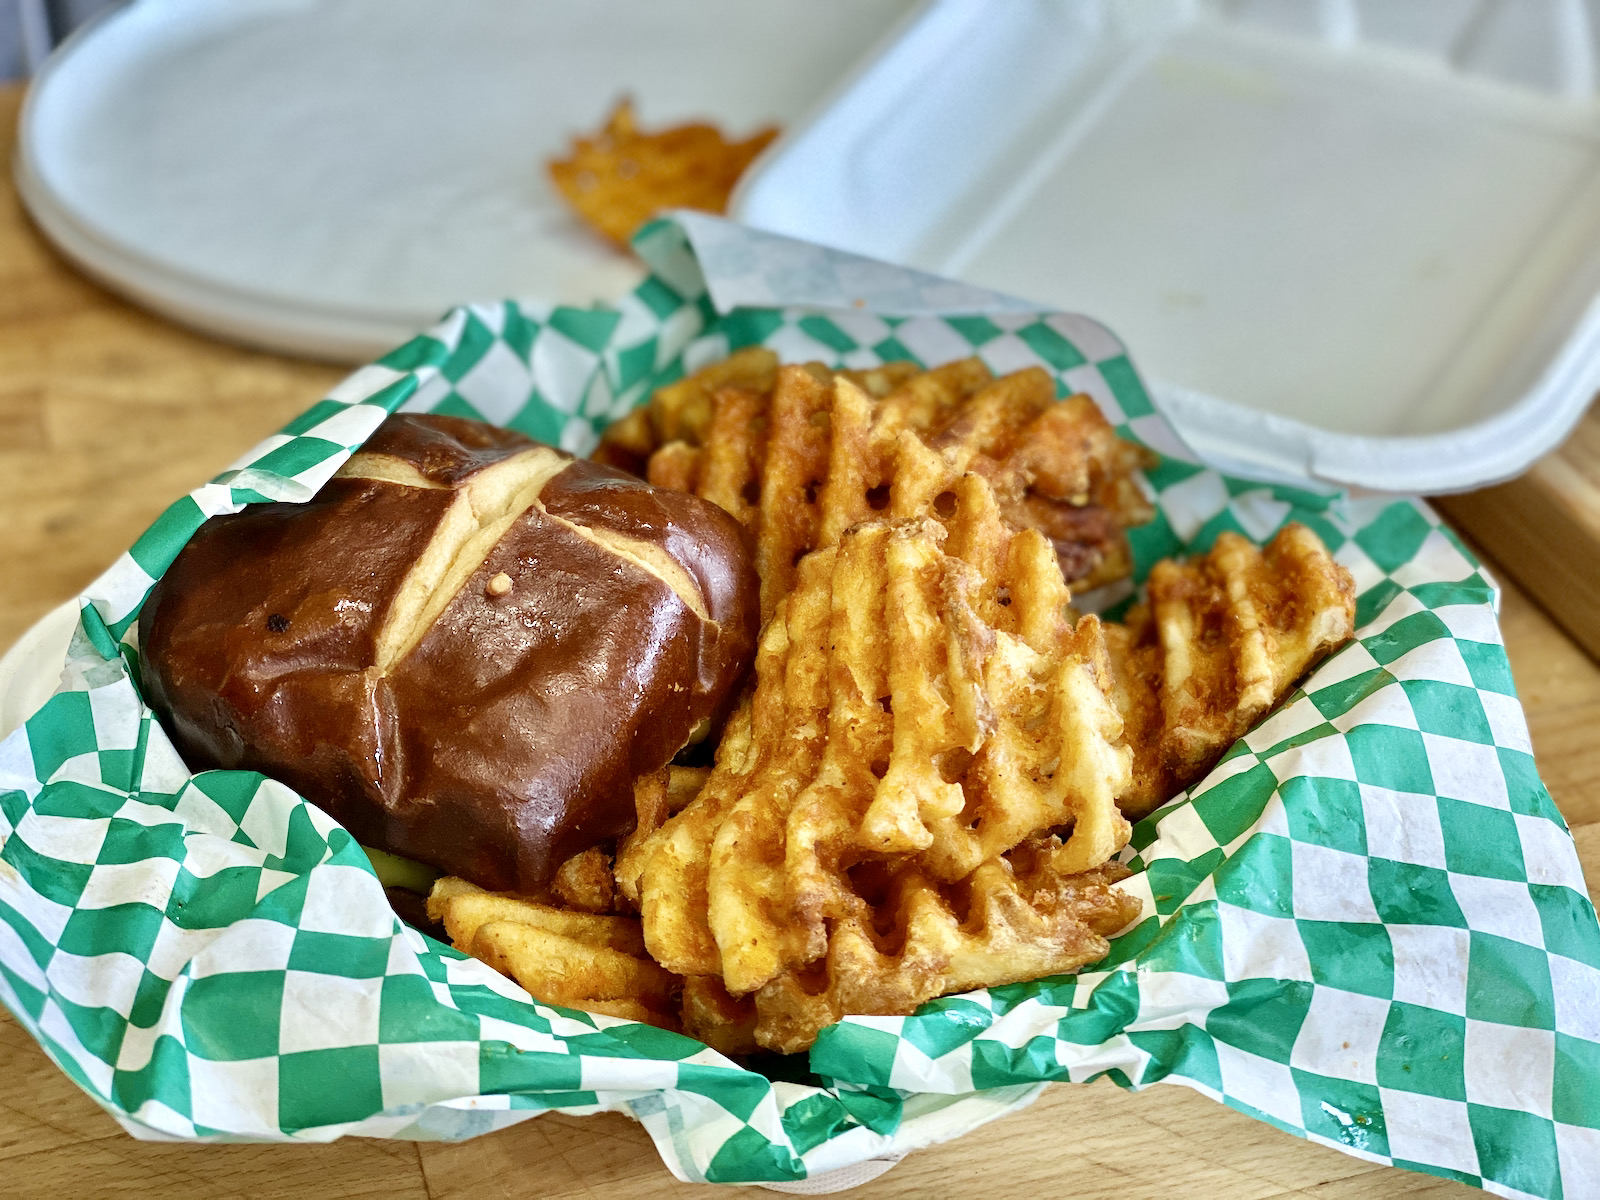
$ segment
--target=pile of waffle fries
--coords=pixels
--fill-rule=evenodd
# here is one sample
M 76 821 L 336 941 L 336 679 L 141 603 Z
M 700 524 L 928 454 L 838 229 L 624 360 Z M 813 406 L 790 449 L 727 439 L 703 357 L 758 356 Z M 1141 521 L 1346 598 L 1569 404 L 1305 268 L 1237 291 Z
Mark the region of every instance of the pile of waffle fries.
M 1144 601 L 1119 625 L 1073 611 L 1071 591 L 1112 583 L 1133 569 L 1124 530 L 1152 516 L 1140 473 L 1149 453 L 1118 438 L 1088 396 L 1057 399 L 1047 373 L 1031 368 L 997 379 L 976 359 L 927 370 L 899 362 L 860 372 L 783 364 L 759 348 L 742 352 L 670 387 L 607 432 L 596 457 L 720 504 L 746 527 L 761 574 L 763 629 L 752 682 L 722 731 L 711 769 L 670 767 L 637 783 L 638 829 L 608 854 L 595 849 L 565 865 L 554 888 L 563 908 L 441 880 L 430 903 L 458 947 L 507 972 L 539 999 L 677 1027 L 728 1054 L 801 1051 L 843 1014 L 903 1014 L 940 995 L 1070 972 L 1104 957 L 1108 938 L 1139 915 L 1139 903 L 1114 886 L 1128 871 L 1114 860 L 1136 819 L 1196 780 L 1322 656 L 1352 635 L 1354 584 L 1310 529 L 1289 524 L 1264 549 L 1225 533 L 1205 556 L 1153 568 Z

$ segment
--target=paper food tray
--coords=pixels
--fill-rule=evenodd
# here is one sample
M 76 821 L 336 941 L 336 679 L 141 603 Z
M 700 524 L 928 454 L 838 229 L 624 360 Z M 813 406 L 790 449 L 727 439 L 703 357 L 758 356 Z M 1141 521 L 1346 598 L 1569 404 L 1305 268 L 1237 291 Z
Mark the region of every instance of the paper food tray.
M 1538 778 L 1495 618 L 1496 589 L 1423 503 L 1320 494 L 1224 477 L 1182 457 L 1118 340 L 1082 316 L 1020 311 L 934 315 L 946 300 L 983 301 L 969 289 L 696 217 L 651 225 L 635 243 L 654 275 L 610 310 L 547 309 L 507 303 L 468 308 L 353 377 L 214 481 L 174 504 L 86 593 L 58 690 L 0 745 L 0 997 L 58 1064 L 136 1136 L 220 1140 L 472 1137 L 545 1112 L 623 1111 L 644 1123 L 672 1172 L 687 1181 L 853 1183 L 860 1165 L 954 1136 L 1029 1101 L 1046 1081 L 1109 1077 L 1126 1087 L 1179 1082 L 1288 1131 L 1362 1157 L 1474 1182 L 1505 1195 L 1576 1196 L 1600 1190 L 1600 939 L 1571 837 Z M 1164 447 L 1169 457 L 1149 475 L 1160 515 L 1131 534 L 1141 575 L 1158 556 L 1205 547 L 1224 528 L 1262 542 L 1288 518 L 1314 526 L 1358 583 L 1358 633 L 1193 788 L 1137 827 L 1124 856 L 1144 912 L 1100 964 L 1079 974 L 939 999 L 908 1017 L 852 1017 L 824 1032 L 810 1055 L 811 1082 L 773 1082 L 671 1032 L 535 1003 L 511 981 L 398 923 L 358 844 L 281 784 L 244 772 L 188 773 L 138 696 L 132 631 L 146 591 L 205 517 L 263 499 L 306 500 L 390 410 L 431 410 L 486 417 L 582 453 L 604 424 L 686 370 L 758 341 L 786 358 L 861 365 L 910 356 L 927 364 L 978 353 L 998 372 L 1038 363 L 1067 390 L 1090 393 L 1122 433 Z M 43 641 L 19 649 L 6 696 L 37 686 Z M 808 306 L 728 306 L 788 291 Z

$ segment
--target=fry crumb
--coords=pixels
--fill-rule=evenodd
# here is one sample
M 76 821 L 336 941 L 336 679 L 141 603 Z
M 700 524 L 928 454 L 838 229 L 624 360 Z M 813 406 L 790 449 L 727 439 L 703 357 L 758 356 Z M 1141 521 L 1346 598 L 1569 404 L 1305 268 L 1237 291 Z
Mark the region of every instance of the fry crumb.
M 508 573 L 500 572 L 490 579 L 486 587 L 487 594 L 498 597 L 508 594 L 512 587 L 512 580 Z
M 600 133 L 575 137 L 568 156 L 546 163 L 552 183 L 588 224 L 624 249 L 632 233 L 662 209 L 682 207 L 715 213 L 724 213 L 733 187 L 754 158 L 777 136 L 777 128 L 767 127 L 743 141 L 731 142 L 713 125 L 697 121 L 646 134 L 637 128 L 632 103 L 625 98 L 616 105 Z

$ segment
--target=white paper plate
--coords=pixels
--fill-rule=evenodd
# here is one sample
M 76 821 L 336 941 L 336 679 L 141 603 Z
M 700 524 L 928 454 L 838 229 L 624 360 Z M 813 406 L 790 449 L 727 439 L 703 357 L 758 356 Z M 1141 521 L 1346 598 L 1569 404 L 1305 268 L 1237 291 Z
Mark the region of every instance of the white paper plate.
M 1177 432 L 1213 466 L 1241 475 L 1429 494 L 1478 486 L 1517 474 L 1564 438 L 1600 387 L 1600 195 L 1599 5 L 1590 0 L 1487 4 L 1467 0 L 1108 0 L 937 0 L 826 110 L 793 133 L 743 181 L 732 211 L 752 225 L 957 278 L 1105 321 L 1128 344 Z
M 637 265 L 577 224 L 548 185 L 543 164 L 578 132 L 596 129 L 620 94 L 632 94 L 644 127 L 707 117 L 739 137 L 768 122 L 792 123 L 834 88 L 911 6 L 911 0 L 589 0 L 577 4 L 520 0 L 142 0 L 89 27 L 60 50 L 35 82 L 23 114 L 16 170 L 22 197 L 45 232 L 89 272 L 145 304 L 213 333 L 291 352 L 362 362 L 400 343 L 457 303 L 510 296 L 579 304 L 615 297 L 641 277 Z

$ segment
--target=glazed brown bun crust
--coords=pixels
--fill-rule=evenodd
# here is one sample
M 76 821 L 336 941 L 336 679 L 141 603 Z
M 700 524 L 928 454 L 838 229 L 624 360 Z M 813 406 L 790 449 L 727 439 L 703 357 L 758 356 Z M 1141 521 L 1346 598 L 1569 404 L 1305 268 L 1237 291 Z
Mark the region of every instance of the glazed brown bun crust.
M 393 416 L 310 502 L 256 505 L 204 524 L 148 597 L 139 622 L 144 690 L 192 768 L 256 769 L 297 789 L 366 843 L 425 862 L 489 888 L 538 893 L 564 858 L 632 829 L 632 779 L 666 764 L 702 723 L 721 716 L 750 662 L 757 629 L 757 580 L 737 523 L 713 505 L 532 442 L 519 434 L 455 417 Z

